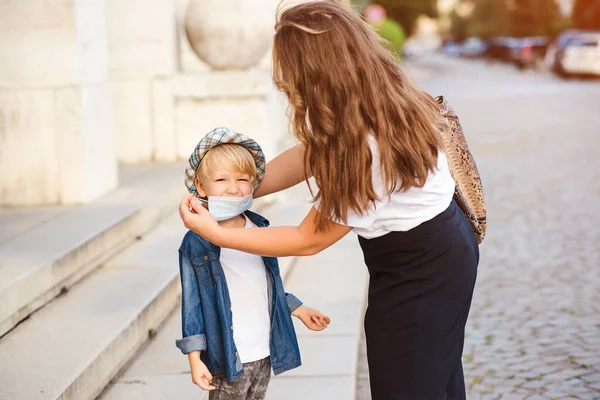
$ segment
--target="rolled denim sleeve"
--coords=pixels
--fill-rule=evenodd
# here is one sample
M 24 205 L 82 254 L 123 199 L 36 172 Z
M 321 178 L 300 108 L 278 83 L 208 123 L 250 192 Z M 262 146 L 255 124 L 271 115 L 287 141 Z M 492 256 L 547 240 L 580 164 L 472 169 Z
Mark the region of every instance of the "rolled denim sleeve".
M 288 306 L 290 310 L 290 312 L 292 312 L 297 309 L 297 308 L 303 304 L 297 297 L 290 293 L 286 293 L 286 298 Z
M 183 354 L 198 350 L 199 351 L 207 349 L 204 321 L 202 312 L 198 281 L 193 267 L 187 255 L 180 249 L 179 256 L 180 277 L 182 288 L 182 339 L 176 340 L 176 346 L 180 349 Z
M 207 349 L 206 337 L 203 333 L 198 335 L 188 336 L 181 339 L 176 340 L 176 346 L 180 349 L 183 354 L 187 354 L 193 351 L 201 351 Z

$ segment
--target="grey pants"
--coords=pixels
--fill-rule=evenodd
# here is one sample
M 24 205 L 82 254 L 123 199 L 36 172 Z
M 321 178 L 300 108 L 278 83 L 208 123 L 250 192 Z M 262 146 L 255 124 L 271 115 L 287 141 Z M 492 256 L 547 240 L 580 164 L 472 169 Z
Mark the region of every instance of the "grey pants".
M 244 372 L 236 382 L 228 382 L 224 376 L 217 376 L 213 377 L 212 385 L 217 388 L 209 392 L 209 400 L 263 400 L 266 394 L 271 375 L 271 367 L 270 358 L 268 357 L 258 361 L 242 364 Z

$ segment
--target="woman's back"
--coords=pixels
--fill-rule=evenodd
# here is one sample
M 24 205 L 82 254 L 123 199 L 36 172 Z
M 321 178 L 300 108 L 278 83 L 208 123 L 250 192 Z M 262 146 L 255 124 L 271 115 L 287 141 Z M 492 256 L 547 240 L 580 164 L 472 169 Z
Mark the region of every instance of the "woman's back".
M 381 172 L 379 146 L 374 136 L 370 135 L 368 138 L 373 158 L 372 171 L 372 184 L 378 199 L 372 207 L 360 215 L 348 209 L 348 217 L 346 225 L 354 227 L 354 232 L 363 237 L 369 239 L 382 236 L 392 231 L 407 231 L 431 219 L 445 210 L 452 200 L 455 187 L 455 183 L 450 173 L 446 157 L 443 152 L 439 151 L 437 169 L 430 172 L 425 183 L 422 187 L 414 186 L 405 191 L 397 191 L 388 196 L 385 183 Z

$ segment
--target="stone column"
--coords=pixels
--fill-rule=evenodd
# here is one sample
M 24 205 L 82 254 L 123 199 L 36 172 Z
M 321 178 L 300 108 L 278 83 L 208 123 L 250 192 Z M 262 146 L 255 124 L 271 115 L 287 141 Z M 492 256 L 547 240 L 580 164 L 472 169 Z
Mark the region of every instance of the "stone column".
M 111 86 L 115 92 L 117 131 L 117 153 L 120 162 L 129 163 L 147 162 L 153 159 L 164 161 L 175 160 L 174 146 L 171 142 L 161 140 L 166 136 L 173 136 L 172 106 L 173 100 L 170 91 L 171 80 L 176 72 L 177 59 L 176 50 L 176 31 L 175 4 L 174 0 L 107 0 L 107 26 L 109 49 L 109 66 Z
M 273 124 L 269 114 L 273 109 L 271 101 L 275 101 L 270 74 L 270 67 L 260 64 L 270 48 L 272 41 L 276 2 L 272 0 L 189 0 L 184 13 L 185 36 L 180 39 L 189 41 L 190 46 L 201 62 L 196 66 L 182 72 L 176 79 L 173 89 L 176 100 L 175 113 L 177 153 L 180 158 L 187 158 L 200 138 L 211 129 L 218 126 L 226 126 L 251 136 L 261 144 L 268 158 L 273 158 L 277 151 L 277 137 L 285 132 L 273 131 Z M 184 57 L 184 67 L 190 64 Z
M 0 205 L 68 204 L 88 202 L 117 187 L 117 170 L 113 98 L 108 83 L 108 63 L 104 0 L 32 0 L 0 2 L 0 123 Z

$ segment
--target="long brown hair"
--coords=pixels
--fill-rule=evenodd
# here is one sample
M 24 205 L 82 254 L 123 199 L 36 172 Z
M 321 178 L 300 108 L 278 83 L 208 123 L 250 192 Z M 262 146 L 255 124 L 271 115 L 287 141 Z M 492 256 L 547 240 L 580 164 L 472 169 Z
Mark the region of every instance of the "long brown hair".
M 305 164 L 313 175 L 319 191 L 316 197 L 320 202 L 320 212 L 317 222 L 318 229 L 323 231 L 329 218 L 347 222 L 347 209 L 362 215 L 378 199 L 373 187 L 371 170 L 372 158 L 367 136 L 372 133 L 378 142 L 382 174 L 388 192 L 405 191 L 414 186 L 423 187 L 429 173 L 436 168 L 438 150 L 444 145 L 436 130 L 442 123 L 435 100 L 419 88 L 405 75 L 381 38 L 352 10 L 332 1 L 312 1 L 284 9 L 279 6 L 273 49 L 273 78 L 276 85 L 289 99 L 293 132 L 305 148 Z

